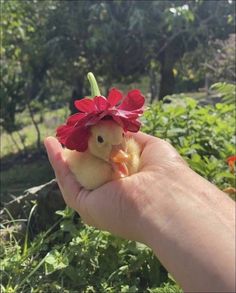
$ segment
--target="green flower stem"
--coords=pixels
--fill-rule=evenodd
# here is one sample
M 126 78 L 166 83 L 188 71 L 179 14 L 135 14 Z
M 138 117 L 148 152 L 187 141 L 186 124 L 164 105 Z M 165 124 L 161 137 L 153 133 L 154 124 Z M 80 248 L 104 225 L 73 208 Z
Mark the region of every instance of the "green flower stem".
M 100 91 L 98 87 L 97 82 L 93 74 L 94 73 L 89 72 L 87 76 L 88 79 L 91 87 L 91 96 L 93 97 L 102 95 L 100 93 Z

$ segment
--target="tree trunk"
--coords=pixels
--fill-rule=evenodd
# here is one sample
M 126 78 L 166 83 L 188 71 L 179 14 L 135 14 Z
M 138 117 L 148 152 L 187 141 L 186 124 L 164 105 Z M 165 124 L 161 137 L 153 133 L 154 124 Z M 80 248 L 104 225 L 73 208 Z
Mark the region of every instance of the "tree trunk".
M 207 98 L 209 95 L 209 75 L 207 72 L 205 75 L 205 91 Z
M 76 83 L 73 90 L 72 91 L 71 99 L 70 102 L 69 107 L 71 114 L 74 114 L 79 111 L 78 110 L 74 105 L 74 102 L 77 100 L 84 98 L 83 95 L 84 83 L 83 78 L 77 78 Z
M 159 99 L 162 100 L 165 96 L 170 95 L 174 93 L 175 83 L 175 79 L 173 70 L 175 63 L 178 59 L 176 53 L 176 51 L 173 46 L 168 46 L 158 57 L 161 67 L 160 73 L 161 75 L 160 86 Z
M 24 153 L 25 154 L 27 154 L 27 148 L 25 144 L 25 140 L 24 136 L 21 135 L 19 130 L 18 129 L 17 134 L 20 140 L 23 147 Z
M 173 71 L 174 64 L 172 64 L 168 62 L 166 62 L 166 58 L 164 58 L 164 59 L 161 63 L 161 77 L 160 88 L 159 99 L 162 100 L 165 96 L 170 95 L 174 93 L 175 81 L 175 79 Z
M 149 74 L 150 86 L 151 99 L 151 103 L 153 103 L 157 98 L 158 91 L 157 84 L 157 75 L 155 71 L 156 70 L 151 69 Z
M 37 136 L 37 149 L 40 150 L 41 148 L 41 136 L 39 128 L 37 123 L 34 117 L 33 111 L 31 107 L 30 103 L 27 99 L 27 105 L 30 115 L 32 122 L 36 130 Z
M 19 146 L 17 142 L 14 137 L 12 132 L 9 133 L 9 134 L 12 141 L 16 147 L 19 153 L 20 152 L 23 150 L 19 147 Z

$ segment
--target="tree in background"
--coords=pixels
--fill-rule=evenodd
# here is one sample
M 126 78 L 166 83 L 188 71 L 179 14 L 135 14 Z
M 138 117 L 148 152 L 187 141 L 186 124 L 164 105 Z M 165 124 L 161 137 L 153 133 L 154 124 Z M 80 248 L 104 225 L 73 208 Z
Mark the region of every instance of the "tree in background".
M 235 34 L 231 34 L 228 39 L 224 40 L 217 40 L 211 45 L 214 49 L 210 57 L 206 59 L 203 65 L 205 69 L 210 75 L 213 80 L 213 82 L 220 81 L 225 81 L 229 83 L 234 83 L 236 79 L 236 57 L 235 52 L 236 36 Z
M 174 71 L 176 76 L 176 80 L 178 92 L 185 91 L 196 91 L 205 84 L 205 86 L 209 88 L 210 84 L 220 81 L 230 83 L 234 83 L 236 78 L 235 71 L 235 34 L 231 34 L 228 39 L 224 40 L 215 40 L 206 47 L 200 44 L 194 51 L 185 53 L 183 57 L 175 66 Z
M 25 83 L 27 82 L 27 78 L 25 78 L 24 70 L 22 65 L 23 63 L 27 64 L 27 60 L 28 56 L 24 50 L 26 42 L 30 41 L 35 31 L 31 18 L 27 17 L 30 7 L 26 8 L 18 2 L 8 2 L 4 1 L 2 4 L 2 13 L 1 17 L 2 27 L 1 35 L 2 39 L 1 48 L 1 65 L 2 69 L 1 90 L 1 126 L 10 134 L 13 141 L 17 148 L 20 149 L 11 133 L 20 127 L 20 125 L 16 125 L 15 117 L 17 113 L 22 112 L 25 108 L 26 103 L 25 88 Z
M 229 34 L 234 31 L 234 7 L 235 3 L 231 3 L 228 1 L 158 1 L 143 2 L 141 1 L 137 3 L 138 12 L 144 10 L 144 16 L 139 19 L 144 21 L 141 26 L 139 21 L 136 28 L 140 30 L 140 36 L 144 35 L 146 47 L 144 51 L 149 53 L 147 57 L 148 61 L 151 59 L 157 60 L 160 65 L 160 71 L 161 77 L 159 98 L 163 98 L 166 95 L 174 93 L 175 78 L 173 69 L 176 63 L 181 60 L 186 52 L 191 52 L 200 46 L 209 47 L 213 40 L 219 39 L 224 40 L 228 38 Z
M 185 53 L 194 50 L 199 46 L 208 47 L 216 39 L 227 39 L 230 33 L 234 31 L 233 20 L 234 4 L 227 1 L 189 1 L 186 5 L 186 1 L 128 1 L 124 2 L 115 0 L 116 1 L 78 1 L 57 1 L 47 2 L 48 13 L 45 17 L 44 30 L 49 47 L 55 58 L 53 67 L 60 77 L 65 79 L 67 83 L 72 83 L 77 97 L 83 95 L 83 77 L 88 70 L 98 71 L 108 85 L 113 80 L 125 82 L 134 80 L 148 72 L 151 63 L 158 62 L 160 66 L 161 81 L 160 90 L 160 97 L 173 92 L 174 88 L 174 76 L 173 69 L 177 61 L 181 60 Z
M 49 100 L 50 95 L 57 90 L 57 86 L 51 87 L 53 83 L 49 73 L 49 70 L 55 62 L 54 52 L 50 43 L 46 38 L 46 22 L 53 7 L 52 5 L 53 1 L 47 1 L 47 7 L 44 3 L 36 1 L 32 2 L 28 1 L 2 1 L 2 41 L 1 46 L 2 68 L 1 107 L 1 126 L 6 132 L 10 134 L 13 140 L 12 132 L 18 130 L 22 127 L 15 118 L 17 113 L 23 112 L 26 108 L 28 111 L 36 131 L 37 139 L 37 147 L 40 148 L 41 144 L 40 130 L 37 122 L 34 116 L 35 111 L 42 109 L 45 101 Z M 23 146 L 26 152 L 23 137 L 20 137 Z M 20 136 L 20 132 L 15 132 Z
M 35 0 L 34 2 L 28 1 L 2 1 L 2 19 L 3 27 L 2 58 L 3 88 L 1 92 L 2 113 L 2 126 L 8 131 L 14 130 L 14 114 L 28 106 L 29 111 L 33 115 L 32 101 L 37 101 L 42 104 L 65 88 L 71 88 L 71 109 L 73 113 L 73 101 L 84 96 L 87 91 L 85 80 L 87 71 L 93 71 L 100 78 L 99 82 L 107 88 L 115 81 L 120 81 L 124 83 L 137 80 L 144 75 L 149 75 L 152 84 L 156 84 L 156 75 L 160 73 L 160 98 L 173 93 L 175 84 L 174 68 L 187 52 L 191 53 L 198 48 L 209 49 L 216 40 L 226 40 L 234 30 L 234 2 L 224 1 L 124 1 L 117 0 L 109 1 L 50 1 L 44 2 Z M 152 87 L 153 97 L 156 95 L 157 87 Z
M 159 68 L 159 72 L 161 76 L 160 89 L 159 95 L 162 99 L 165 95 L 174 93 L 175 80 L 174 71 L 175 64 L 180 61 L 187 52 L 191 52 L 200 47 L 209 49 L 215 40 L 225 40 L 234 30 L 234 4 L 227 1 L 189 1 L 187 4 L 186 1 L 99 1 L 90 6 L 91 10 L 89 25 L 89 38 L 86 44 L 86 51 L 93 60 L 99 60 L 97 66 L 94 64 L 97 69 L 109 84 L 111 80 L 126 81 L 131 81 L 138 78 L 146 73 L 152 78 L 153 74 L 153 68 Z
M 91 9 L 91 5 L 90 1 L 52 1 L 53 6 L 45 23 L 45 32 L 48 46 L 52 49 L 54 59 L 53 64 L 50 69 L 50 78 L 60 81 L 71 89 L 71 94 L 70 109 L 72 113 L 77 110 L 74 107 L 74 101 L 83 98 L 86 91 L 84 91 L 86 74 L 90 70 L 91 66 L 92 58 L 89 58 L 87 51 L 87 43 L 90 37 L 89 32 L 89 28 Z M 96 64 L 98 64 L 98 60 L 96 60 Z

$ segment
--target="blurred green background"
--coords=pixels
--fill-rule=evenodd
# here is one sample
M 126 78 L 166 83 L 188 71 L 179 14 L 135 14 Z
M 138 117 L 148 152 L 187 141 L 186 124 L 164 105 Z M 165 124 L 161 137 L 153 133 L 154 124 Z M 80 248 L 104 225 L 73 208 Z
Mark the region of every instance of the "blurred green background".
M 27 188 L 47 182 L 55 176 L 49 164 L 42 143 L 45 136 L 55 135 L 55 130 L 75 109 L 73 105 L 74 101 L 91 94 L 86 75 L 91 70 L 96 77 L 103 95 L 106 96 L 109 88 L 115 86 L 124 91 L 134 88 L 140 88 L 146 97 L 147 110 L 143 118 L 143 131 L 169 140 L 185 158 L 194 170 L 221 188 L 231 188 L 235 183 L 225 160 L 235 152 L 235 5 L 235 1 L 226 0 L 160 1 L 123 1 L 119 0 L 103 1 L 62 1 L 18 0 L 13 1 L 1 0 L 1 89 L 0 93 L 1 105 L 0 111 L 1 145 L 1 205 L 21 194 Z M 43 241 L 40 237 L 32 242 L 33 249 L 22 256 L 21 245 L 17 242 L 7 244 L 3 251 L 6 275 L 1 289 L 8 292 L 70 292 L 179 292 L 171 277 L 155 280 L 155 274 L 160 274 L 160 264 L 154 261 L 150 251 L 146 251 L 143 247 L 134 247 L 132 243 L 127 244 L 130 249 L 125 250 L 126 243 L 86 227 L 81 228 L 79 237 L 70 225 L 69 232 L 71 237 L 64 238 L 62 231 L 57 231 L 53 239 Z M 88 253 L 84 261 L 89 267 L 96 257 L 98 263 L 92 265 L 92 274 L 78 271 L 83 262 L 73 268 L 70 261 L 75 257 L 75 253 L 65 254 L 61 244 L 66 242 L 79 248 L 82 242 Z M 53 262 L 52 275 L 48 274 L 46 280 L 42 276 L 44 272 L 40 265 L 34 275 L 36 279 L 31 279 L 30 268 L 39 266 L 46 251 L 51 253 L 48 263 Z M 104 256 L 104 244 L 115 254 L 119 252 L 123 261 L 116 259 L 109 267 Z M 76 278 L 79 274 L 83 280 L 82 285 L 76 288 Z M 13 268 L 17 268 L 14 274 L 19 274 L 19 279 L 11 279 Z M 95 242 L 97 246 L 97 255 L 90 256 Z M 97 267 L 103 270 L 109 281 L 96 271 Z M 96 274 L 99 285 L 93 284 L 92 280 Z M 136 271 L 137 263 L 142 267 L 142 273 Z M 12 264 L 11 255 L 19 256 Z M 31 264 L 21 267 L 22 261 Z M 91 237 L 91 243 L 86 242 L 87 237 Z M 130 261 L 133 265 L 131 272 L 129 270 Z M 57 279 L 57 269 L 61 272 Z M 63 219 L 67 219 L 67 215 L 63 214 Z M 108 247 L 111 241 L 114 247 Z M 30 263 L 32 256 L 35 263 Z M 73 240 L 76 234 L 79 239 Z

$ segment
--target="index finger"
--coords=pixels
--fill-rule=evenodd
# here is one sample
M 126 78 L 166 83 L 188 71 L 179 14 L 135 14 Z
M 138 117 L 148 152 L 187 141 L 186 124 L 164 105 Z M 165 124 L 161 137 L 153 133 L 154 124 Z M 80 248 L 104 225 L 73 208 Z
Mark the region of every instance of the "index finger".
M 77 197 L 79 194 L 81 187 L 70 170 L 63 156 L 63 149 L 62 147 L 56 138 L 52 137 L 47 137 L 44 141 L 45 146 L 47 151 L 49 160 L 54 170 L 56 177 L 58 183 L 63 195 L 64 199 L 68 205 L 73 206 Z

